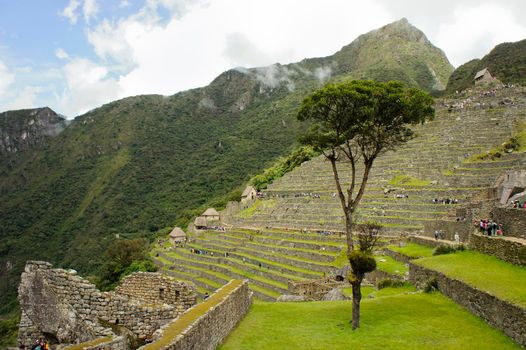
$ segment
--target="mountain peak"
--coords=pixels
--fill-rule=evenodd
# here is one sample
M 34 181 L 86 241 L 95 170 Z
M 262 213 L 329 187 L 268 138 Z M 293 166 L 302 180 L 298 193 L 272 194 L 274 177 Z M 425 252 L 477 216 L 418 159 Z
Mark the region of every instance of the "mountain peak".
M 378 29 L 366 34 L 374 35 L 374 34 L 383 36 L 383 39 L 386 39 L 392 36 L 397 36 L 409 41 L 420 42 L 425 43 L 429 43 L 428 39 L 422 31 L 410 23 L 407 18 L 404 17 L 399 20 L 386 25 Z

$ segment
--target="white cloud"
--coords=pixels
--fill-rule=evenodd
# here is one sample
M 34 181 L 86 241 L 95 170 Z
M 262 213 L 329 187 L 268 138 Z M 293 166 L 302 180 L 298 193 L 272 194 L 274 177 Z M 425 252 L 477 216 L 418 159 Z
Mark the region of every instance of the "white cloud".
M 86 23 L 89 23 L 91 19 L 96 17 L 96 16 L 99 11 L 99 7 L 96 0 L 84 0 L 83 9 L 83 13 L 84 19 Z
M 118 63 L 120 69 L 127 68 L 127 72 L 120 75 L 119 83 L 128 95 L 148 93 L 172 94 L 178 91 L 208 84 L 213 79 L 222 72 L 236 66 L 259 66 L 292 62 L 308 57 L 330 55 L 352 41 L 357 35 L 380 26 L 392 20 L 387 13 L 377 6 L 369 4 L 354 4 L 341 0 L 332 0 L 332 6 L 320 6 L 316 3 L 293 0 L 285 2 L 276 0 L 245 2 L 235 2 L 228 0 L 217 0 L 190 6 L 188 1 L 166 0 L 148 0 L 146 6 L 136 14 L 116 22 L 104 20 L 86 35 L 98 56 L 105 61 Z M 161 21 L 152 10 L 161 6 L 175 12 L 172 19 L 167 22 Z M 362 14 L 374 12 L 375 16 L 371 18 Z
M 68 62 L 63 69 L 63 73 L 66 85 L 66 89 L 60 97 L 58 103 L 61 113 L 71 116 L 83 113 L 112 100 L 122 97 L 121 89 L 116 80 L 108 76 L 108 70 L 104 67 L 96 64 L 89 60 L 77 58 Z
M 119 4 L 119 7 L 124 8 L 129 6 L 130 5 L 130 1 L 128 0 L 121 0 Z
M 81 3 L 77 0 L 70 0 L 70 1 L 60 14 L 62 16 L 67 18 L 71 24 L 76 24 L 78 19 L 78 14 L 77 10 L 80 4 Z
M 11 110 L 33 108 L 38 107 L 37 101 L 38 99 L 38 94 L 43 91 L 42 87 L 36 86 L 27 86 L 22 89 L 22 91 L 10 102 L 1 108 L 5 110 Z
M 59 48 L 55 50 L 55 56 L 60 59 L 67 59 L 69 58 L 69 54 L 63 49 L 61 48 Z
M 14 74 L 11 73 L 6 65 L 1 61 L 0 62 L 0 96 L 1 96 L 6 93 L 8 89 L 11 85 L 14 82 L 15 78 Z
M 438 27 L 438 31 L 436 37 L 436 45 L 444 49 L 453 65 L 458 66 L 474 58 L 479 58 L 486 54 L 495 46 L 500 43 L 508 41 L 517 41 L 526 38 L 526 25 L 522 25 L 517 22 L 513 13 L 509 10 L 499 5 L 486 3 L 469 7 L 463 6 L 459 6 L 454 12 L 451 20 L 445 22 Z

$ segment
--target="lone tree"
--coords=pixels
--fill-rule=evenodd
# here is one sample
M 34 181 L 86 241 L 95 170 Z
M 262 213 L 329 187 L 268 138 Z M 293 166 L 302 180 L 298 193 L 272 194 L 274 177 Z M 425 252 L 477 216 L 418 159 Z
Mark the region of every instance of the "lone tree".
M 418 89 L 405 87 L 399 82 L 352 81 L 335 84 L 329 84 L 306 98 L 302 103 L 298 116 L 299 121 L 311 121 L 314 125 L 299 139 L 303 144 L 312 146 L 315 150 L 322 153 L 331 164 L 337 191 L 345 219 L 347 254 L 351 267 L 352 274 L 350 277 L 353 293 L 352 329 L 359 328 L 360 316 L 361 284 L 365 273 L 374 270 L 376 266 L 374 259 L 368 251 L 354 250 L 353 235 L 353 216 L 363 196 L 374 161 L 382 153 L 395 149 L 415 136 L 409 125 L 416 125 L 434 117 L 433 100 L 430 95 Z M 350 184 L 342 183 L 337 165 L 338 160 L 350 163 Z M 357 181 L 357 167 L 361 161 L 363 168 L 361 174 L 361 181 Z

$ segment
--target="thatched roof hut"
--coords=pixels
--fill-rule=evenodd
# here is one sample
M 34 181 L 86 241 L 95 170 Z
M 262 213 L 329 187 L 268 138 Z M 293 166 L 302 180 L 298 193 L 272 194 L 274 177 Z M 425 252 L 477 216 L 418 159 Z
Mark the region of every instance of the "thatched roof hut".
M 176 242 L 184 241 L 186 238 L 186 233 L 179 227 L 175 227 L 171 232 L 169 236 L 171 241 Z
M 203 217 L 212 216 L 219 216 L 219 213 L 213 208 L 208 208 L 202 215 Z
M 257 192 L 254 187 L 250 186 L 247 186 L 243 192 L 241 197 L 241 201 L 243 202 L 254 199 L 256 197 L 257 193 Z
M 205 217 L 201 216 L 198 216 L 194 221 L 194 225 L 196 229 L 200 229 L 205 227 L 207 226 L 207 222 Z

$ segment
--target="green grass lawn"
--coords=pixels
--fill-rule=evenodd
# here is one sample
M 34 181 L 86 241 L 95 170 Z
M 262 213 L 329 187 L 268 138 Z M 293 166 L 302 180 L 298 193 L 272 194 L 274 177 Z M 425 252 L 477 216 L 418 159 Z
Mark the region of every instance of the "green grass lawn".
M 408 267 L 404 263 L 394 260 L 392 257 L 384 255 L 375 256 L 377 264 L 377 269 L 395 275 L 404 276 L 408 270 Z
M 401 247 L 397 245 L 390 245 L 386 248 L 393 251 L 398 252 L 412 258 L 431 257 L 433 254 L 433 248 L 428 246 L 421 245 L 413 243 L 406 243 L 406 246 Z
M 415 292 L 417 291 L 415 287 L 408 283 L 400 287 L 388 287 L 381 289 L 377 289 L 372 286 L 362 286 L 361 290 L 362 294 L 362 298 L 376 298 L 381 297 L 398 295 L 402 294 Z M 352 297 L 352 287 L 342 289 L 343 294 L 349 297 Z
M 230 335 L 219 350 L 264 350 L 285 349 L 289 350 L 388 349 L 492 349 L 520 349 L 520 347 L 502 333 L 490 327 L 480 319 L 472 315 L 440 294 L 418 293 L 362 300 L 361 328 L 352 332 L 349 321 L 351 314 L 351 301 L 294 303 L 271 303 L 255 302 L 246 317 Z
M 442 255 L 414 260 L 417 264 L 443 273 L 450 277 L 461 280 L 480 289 L 498 297 L 526 308 L 526 268 L 511 264 L 498 259 L 492 256 L 482 254 L 472 251 L 465 251 L 452 254 Z

